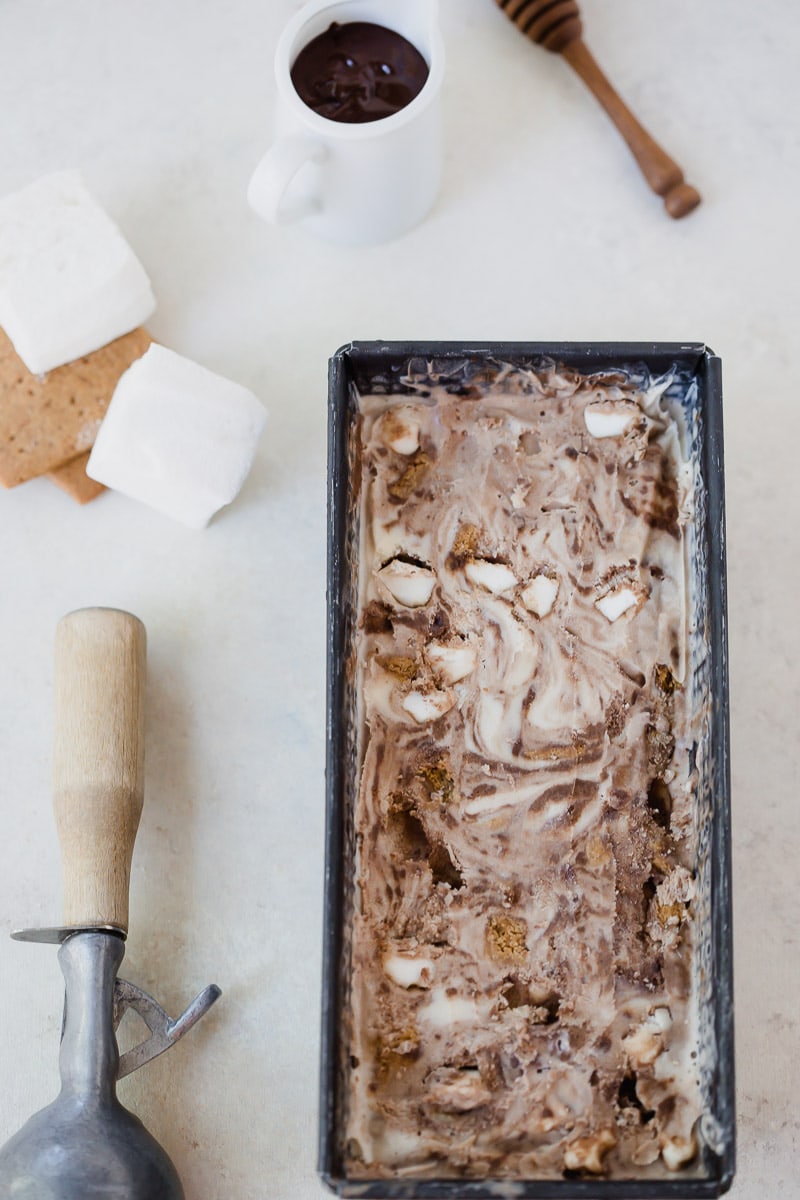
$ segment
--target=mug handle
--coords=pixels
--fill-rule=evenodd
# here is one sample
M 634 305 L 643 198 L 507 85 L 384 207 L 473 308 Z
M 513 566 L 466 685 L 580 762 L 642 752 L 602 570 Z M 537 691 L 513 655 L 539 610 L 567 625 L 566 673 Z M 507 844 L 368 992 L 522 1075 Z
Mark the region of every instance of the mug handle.
M 283 203 L 284 196 L 295 176 L 306 163 L 320 163 L 324 161 L 328 152 L 324 144 L 307 136 L 295 135 L 280 139 L 268 150 L 254 171 L 248 187 L 247 197 L 250 207 L 261 217 L 274 224 L 287 224 L 301 219 L 318 210 L 320 205 L 319 198 L 314 196 L 301 197 L 288 204 Z

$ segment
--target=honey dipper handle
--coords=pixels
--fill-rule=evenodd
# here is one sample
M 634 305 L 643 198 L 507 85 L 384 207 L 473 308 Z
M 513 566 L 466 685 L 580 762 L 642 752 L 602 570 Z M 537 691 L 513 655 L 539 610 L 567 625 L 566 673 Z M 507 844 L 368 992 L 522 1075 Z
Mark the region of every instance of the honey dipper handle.
M 641 125 L 609 82 L 586 45 L 581 38 L 574 38 L 561 48 L 561 53 L 589 88 L 607 112 L 629 147 L 651 189 L 663 198 L 668 214 L 676 219 L 685 216 L 701 202 L 700 194 L 690 185 L 685 182 L 682 170 Z
M 55 650 L 55 714 L 53 780 L 54 806 L 63 864 L 64 925 L 74 927 L 110 926 L 127 933 L 130 868 L 143 799 L 144 765 L 144 709 L 146 636 L 143 624 L 131 614 L 113 609 L 91 608 L 71 612 L 57 626 Z

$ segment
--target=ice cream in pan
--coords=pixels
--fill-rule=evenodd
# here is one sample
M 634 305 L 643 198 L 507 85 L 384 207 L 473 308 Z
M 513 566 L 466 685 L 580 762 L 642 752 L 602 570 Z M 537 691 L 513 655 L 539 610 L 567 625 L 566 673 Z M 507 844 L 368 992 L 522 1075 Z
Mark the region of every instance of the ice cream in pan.
M 646 1178 L 693 1170 L 701 1105 L 697 1071 L 696 1001 L 692 983 L 696 841 L 694 737 L 685 688 L 687 672 L 686 525 L 691 505 L 691 472 L 682 455 L 680 423 L 655 383 L 643 390 L 625 373 L 586 376 L 554 368 L 496 374 L 491 386 L 413 388 L 400 395 L 362 395 L 360 407 L 358 622 L 355 645 L 360 767 L 354 821 L 356 847 L 343 1056 L 346 1071 L 343 1158 L 348 1178 L 545 1178 L 575 1175 Z

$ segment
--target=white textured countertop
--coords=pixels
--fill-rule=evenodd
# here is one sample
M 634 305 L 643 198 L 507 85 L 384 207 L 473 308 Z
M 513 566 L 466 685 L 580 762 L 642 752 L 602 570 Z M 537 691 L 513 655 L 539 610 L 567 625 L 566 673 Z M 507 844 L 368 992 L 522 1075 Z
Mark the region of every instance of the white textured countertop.
M 61 885 L 49 790 L 53 631 L 61 614 L 81 605 L 118 605 L 141 616 L 149 633 L 147 796 L 133 869 L 131 932 L 123 972 L 175 1011 L 209 980 L 221 984 L 225 998 L 181 1045 L 121 1085 L 120 1093 L 174 1156 L 190 1200 L 310 1199 L 324 1194 L 315 1174 L 323 832 L 326 362 L 333 350 L 350 339 L 706 340 L 723 358 L 727 449 L 740 1165 L 735 1200 L 800 1196 L 795 1068 L 800 1054 L 797 861 L 800 832 L 797 757 L 800 674 L 796 345 L 799 313 L 797 202 L 800 191 L 800 9 L 773 1 L 584 0 L 587 40 L 624 95 L 704 194 L 704 205 L 684 222 L 672 223 L 642 183 L 615 132 L 564 63 L 526 43 L 488 0 L 443 0 L 442 23 L 448 53 L 446 172 L 441 197 L 428 221 L 396 244 L 346 251 L 263 225 L 244 205 L 246 182 L 271 133 L 272 48 L 295 2 L 82 0 L 4 0 L 0 16 L 0 195 L 58 168 L 78 166 L 146 264 L 160 304 L 149 326 L 156 339 L 253 389 L 271 409 L 255 467 L 237 503 L 199 534 L 116 494 L 82 509 L 44 480 L 0 495 L 0 930 L 59 921 Z M 56 1092 L 61 981 L 53 948 L 17 944 L 0 937 L 0 1142 Z

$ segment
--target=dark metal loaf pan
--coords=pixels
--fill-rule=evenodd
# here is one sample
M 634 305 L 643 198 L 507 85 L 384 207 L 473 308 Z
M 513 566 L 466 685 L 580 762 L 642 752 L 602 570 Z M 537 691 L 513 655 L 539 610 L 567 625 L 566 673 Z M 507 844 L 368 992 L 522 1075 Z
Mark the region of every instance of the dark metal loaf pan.
M 326 1184 L 341 1196 L 432 1198 L 524 1197 L 533 1200 L 578 1198 L 680 1198 L 720 1196 L 731 1186 L 735 1166 L 728 671 L 727 665 L 721 363 L 703 344 L 633 343 L 350 343 L 332 356 L 329 374 L 327 732 L 326 806 L 327 810 L 320 1104 L 319 1171 Z M 699 669 L 708 700 L 706 768 L 698 790 L 703 815 L 700 840 L 706 924 L 698 951 L 702 1036 L 711 1044 L 710 1068 L 705 1072 L 701 1162 L 694 1173 L 662 1179 L 583 1179 L 537 1180 L 415 1179 L 347 1180 L 342 1163 L 340 1126 L 343 1110 L 340 1037 L 346 948 L 347 897 L 353 874 L 351 826 L 358 767 L 354 746 L 354 696 L 349 673 L 355 616 L 352 583 L 358 543 L 352 499 L 357 483 L 351 478 L 352 438 L 357 392 L 403 393 L 403 379 L 413 361 L 415 372 L 432 368 L 438 378 L 451 378 L 454 387 L 495 363 L 530 366 L 545 358 L 586 373 L 623 367 L 657 376 L 675 365 L 697 384 L 685 393 L 686 418 L 699 468 L 694 521 L 694 623 L 702 629 L 703 647 Z

